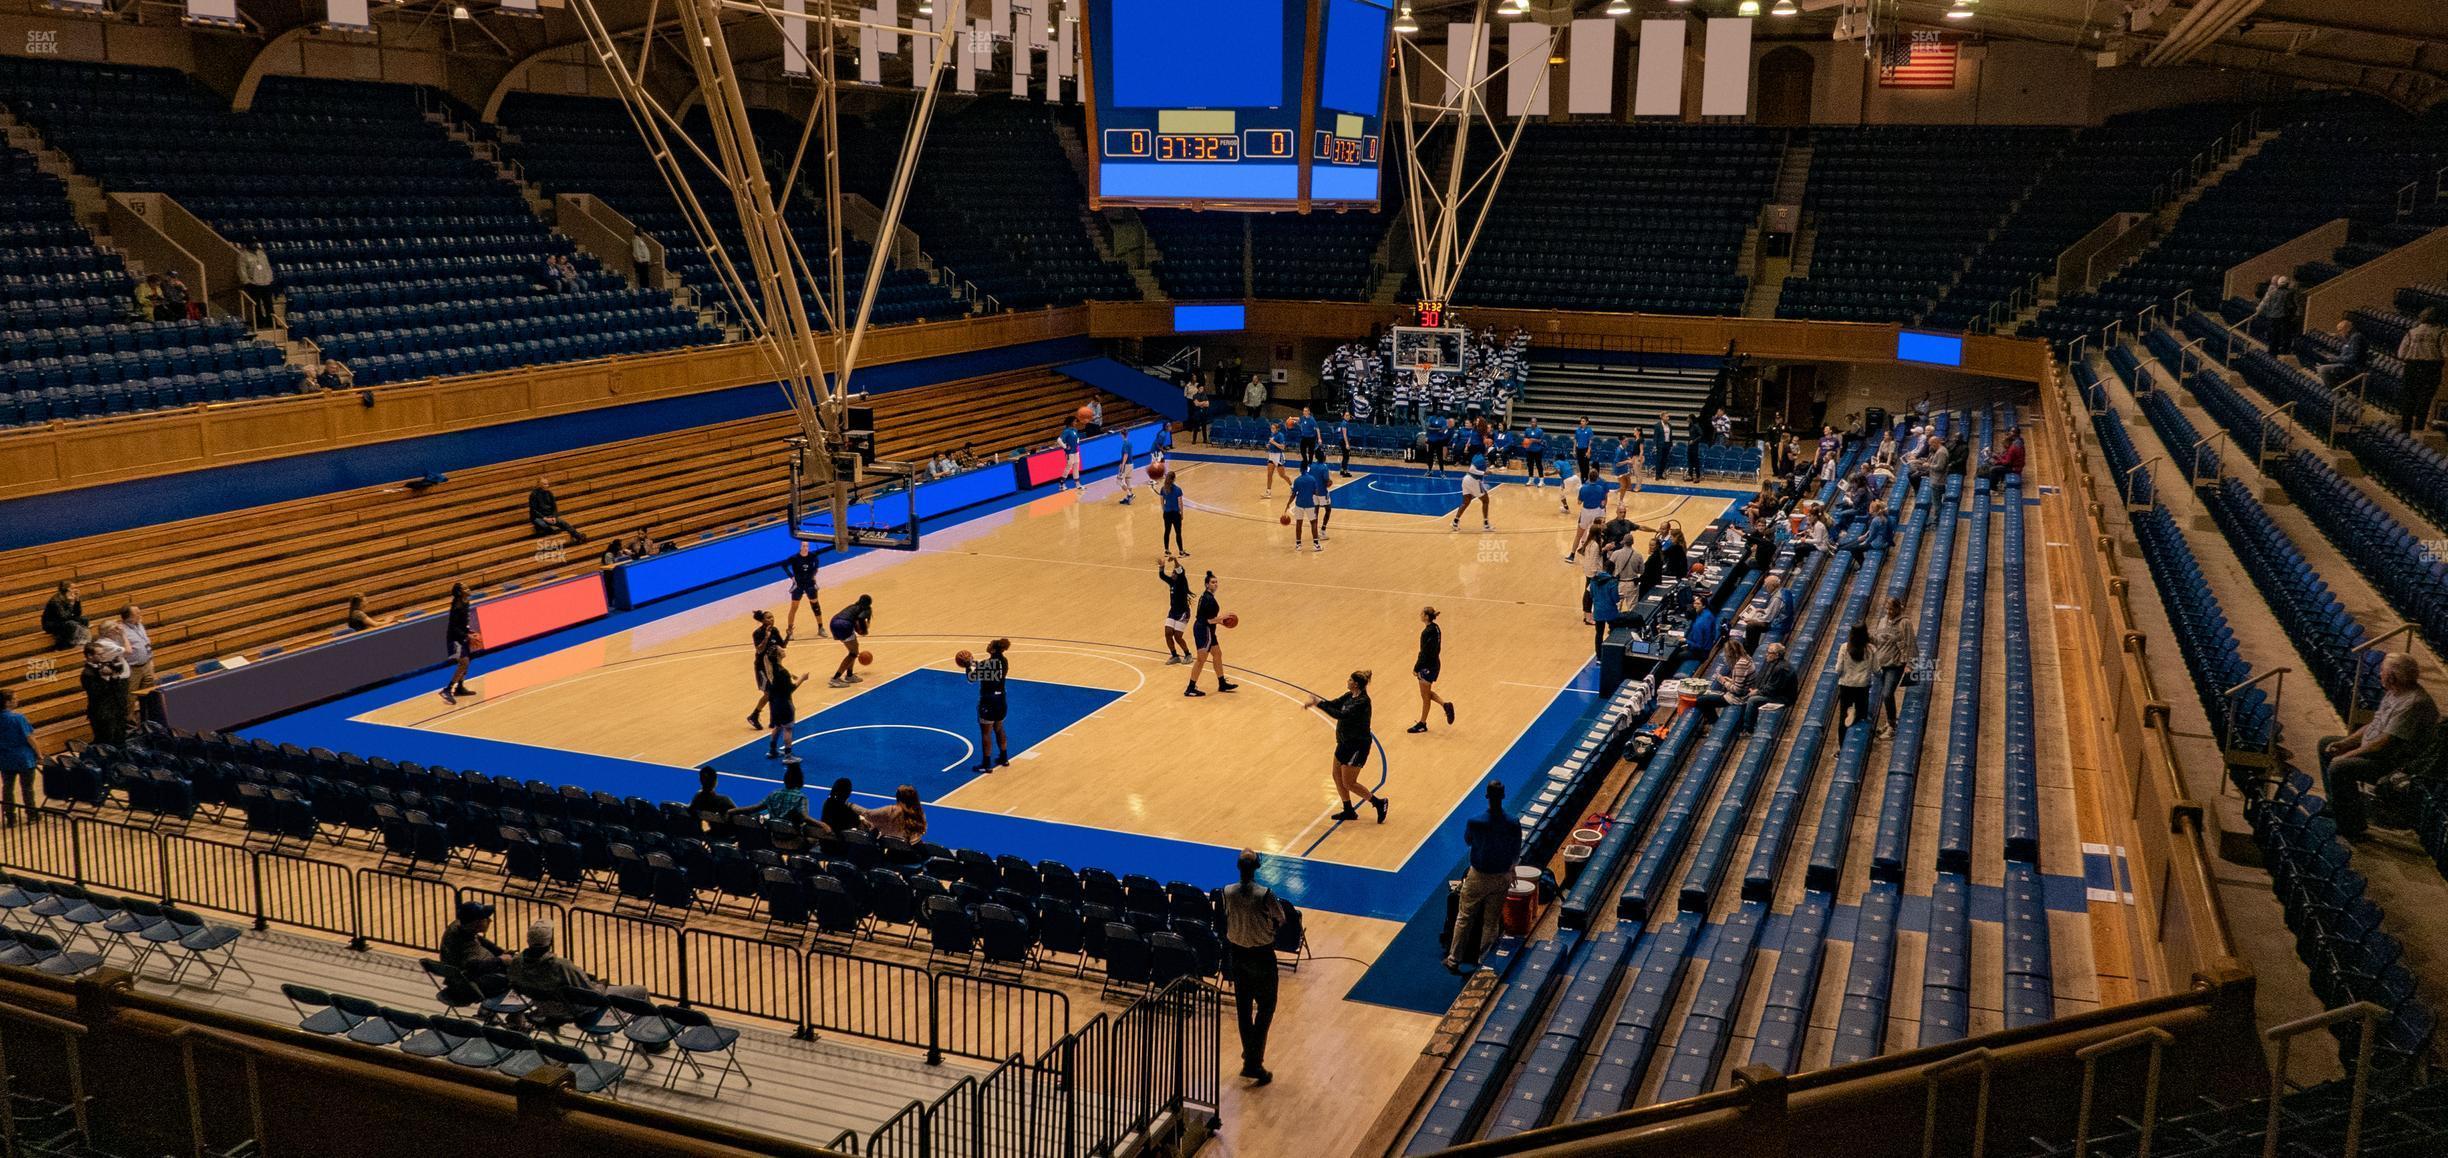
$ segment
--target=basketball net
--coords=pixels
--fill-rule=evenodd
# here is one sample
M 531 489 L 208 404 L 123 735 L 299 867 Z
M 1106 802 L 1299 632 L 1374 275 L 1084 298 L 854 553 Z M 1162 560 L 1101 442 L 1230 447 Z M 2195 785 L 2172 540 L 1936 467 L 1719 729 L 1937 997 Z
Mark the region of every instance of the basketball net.
M 1433 364 L 1428 362 L 1418 362 L 1412 368 L 1412 376 L 1415 388 L 1422 391 L 1427 388 L 1433 368 Z

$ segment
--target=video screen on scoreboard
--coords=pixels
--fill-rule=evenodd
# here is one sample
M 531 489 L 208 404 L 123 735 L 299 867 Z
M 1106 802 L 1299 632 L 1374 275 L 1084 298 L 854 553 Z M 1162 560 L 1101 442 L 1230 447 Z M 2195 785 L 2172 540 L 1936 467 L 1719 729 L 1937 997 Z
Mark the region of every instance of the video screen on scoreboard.
M 1095 198 L 1100 202 L 1174 204 L 1299 202 L 1306 0 L 1091 0 L 1089 12 Z
M 1374 0 L 1321 0 L 1322 30 L 1317 107 L 1313 122 L 1311 202 L 1372 205 L 1379 200 L 1383 147 L 1384 109 L 1389 66 L 1391 7 Z

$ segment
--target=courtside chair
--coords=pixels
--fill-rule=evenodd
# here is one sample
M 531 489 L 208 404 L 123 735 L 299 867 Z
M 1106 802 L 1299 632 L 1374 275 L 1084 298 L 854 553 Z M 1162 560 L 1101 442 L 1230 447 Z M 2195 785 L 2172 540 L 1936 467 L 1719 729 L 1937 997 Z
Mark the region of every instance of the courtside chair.
M 512 1078 L 520 1078 L 547 1063 L 541 1052 L 541 1043 L 527 1034 L 499 1027 L 486 1027 L 485 1040 L 500 1051 L 502 1055 L 491 1068 Z
M 483 995 L 463 971 L 434 959 L 421 959 L 418 963 L 421 970 L 435 989 L 436 1000 L 452 1013 L 475 1006 L 483 1000 Z
M 1048 955 L 1061 954 L 1071 956 L 1073 976 L 1084 974 L 1087 960 L 1085 927 L 1076 904 L 1041 895 L 1036 906 L 1036 930 L 1041 966 L 1049 965 Z
M 1108 999 L 1117 991 L 1126 996 L 1147 991 L 1154 975 L 1153 949 L 1149 939 L 1136 927 L 1124 921 L 1110 920 L 1103 925 L 1103 946 L 1106 965 L 1104 983 L 1100 991 L 1100 999 Z
M 130 898 L 121 901 L 118 910 L 101 926 L 101 932 L 109 933 L 115 942 L 126 947 L 130 954 L 129 973 L 140 976 L 146 960 L 156 949 L 159 943 L 146 940 L 143 934 L 166 921 L 161 906 L 146 901 Z
M 49 884 L 9 873 L 5 878 L 5 884 L 0 884 L 0 927 L 17 921 L 34 922 L 30 909 L 49 893 Z
M 764 932 L 766 941 L 798 947 L 808 938 L 811 911 L 808 889 L 785 868 L 771 867 L 762 870 L 761 892 L 768 915 Z
M 894 871 L 879 867 L 866 869 L 867 899 L 871 917 L 868 933 L 871 938 L 878 937 L 881 925 L 901 926 L 904 930 L 904 944 L 913 944 L 920 924 L 917 896 L 909 879 Z
M 746 1085 L 753 1086 L 753 1081 L 739 1061 L 735 1047 L 741 1033 L 735 1028 L 716 1025 L 701 1011 L 680 1007 L 663 1007 L 660 1011 L 663 1017 L 678 1030 L 674 1042 L 680 1052 L 677 1056 L 702 1079 L 707 1068 L 696 1059 L 703 1057 L 717 1069 L 716 1085 L 712 1096 L 719 1097 L 723 1086 L 731 1075 L 739 1076 Z M 670 1089 L 678 1078 L 679 1067 L 675 1066 L 666 1074 L 665 1087 Z
M 190 969 L 202 968 L 206 975 L 206 988 L 217 986 L 224 974 L 235 971 L 254 983 L 256 979 L 238 956 L 237 946 L 242 934 L 237 926 L 204 921 L 200 916 L 174 907 L 164 907 L 162 923 L 178 934 L 176 941 L 156 945 L 160 950 L 177 960 L 168 980 L 174 984 L 183 984 Z
M 459 1019 L 436 1019 L 434 1024 L 440 1033 L 460 1039 L 458 1043 L 446 1056 L 452 1064 L 475 1069 L 491 1069 L 507 1059 L 511 1052 L 488 1038 L 491 1029 L 478 1023 Z
M 498 973 L 486 973 L 473 978 L 474 985 L 481 997 L 478 1003 L 480 1015 L 484 1020 L 508 1020 L 527 1017 L 535 1006 L 532 996 L 515 990 L 505 975 Z
M 927 897 L 923 910 L 930 937 L 930 948 L 926 967 L 933 968 L 941 961 L 950 962 L 965 971 L 970 965 L 976 950 L 975 922 L 969 910 L 950 896 Z
M 333 995 L 316 988 L 285 982 L 280 991 L 299 1016 L 298 1029 L 322 1036 L 344 1035 L 356 1027 L 356 1019 L 335 1007 Z
M 865 919 L 859 900 L 842 880 L 832 875 L 817 875 L 809 877 L 805 884 L 807 900 L 811 901 L 816 924 L 815 929 L 820 942 L 828 937 L 838 938 L 843 948 L 848 949 L 860 935 Z
M 102 957 L 96 953 L 64 951 L 56 940 L 44 934 L 35 932 L 19 932 L 14 934 L 16 945 L 0 950 L 0 963 L 33 967 L 41 972 L 64 977 L 80 976 L 100 966 Z
M 614 1061 L 590 1059 L 581 1049 L 558 1042 L 549 1040 L 536 1042 L 537 1052 L 549 1063 L 563 1067 L 571 1073 L 576 1090 L 583 1094 L 613 1091 L 626 1074 L 626 1067 Z
M 564 987 L 559 996 L 559 1001 L 571 1011 L 571 1019 L 554 1030 L 556 1036 L 559 1029 L 565 1028 L 577 1035 L 582 1044 L 593 1044 L 599 1055 L 608 1055 L 611 1042 L 620 1035 L 627 1021 L 627 1016 L 613 1007 L 604 994 L 588 988 Z
M 1015 974 L 1035 964 L 1036 939 L 1026 919 L 1011 907 L 997 902 L 978 906 L 975 917 L 979 935 L 982 961 L 989 966 L 1008 966 Z
M 609 1006 L 624 1017 L 619 1034 L 627 1044 L 623 1063 L 642 1062 L 646 1068 L 651 1068 L 653 1057 L 668 1053 L 680 1029 L 651 1001 L 618 994 L 605 994 Z
M 370 1000 L 342 994 L 332 994 L 332 1008 L 355 1022 L 343 1036 L 351 1041 L 370 1046 L 385 1047 L 400 1043 L 409 1033 L 386 1018 L 382 1007 Z

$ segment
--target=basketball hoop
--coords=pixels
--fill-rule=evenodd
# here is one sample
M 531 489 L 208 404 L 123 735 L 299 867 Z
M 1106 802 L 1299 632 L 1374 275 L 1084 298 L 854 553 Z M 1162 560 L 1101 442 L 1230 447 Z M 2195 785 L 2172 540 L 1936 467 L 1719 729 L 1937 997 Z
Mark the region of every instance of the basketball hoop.
M 1415 389 L 1423 391 L 1427 388 L 1433 368 L 1433 363 L 1423 361 L 1413 365 L 1411 369 L 1413 382 Z

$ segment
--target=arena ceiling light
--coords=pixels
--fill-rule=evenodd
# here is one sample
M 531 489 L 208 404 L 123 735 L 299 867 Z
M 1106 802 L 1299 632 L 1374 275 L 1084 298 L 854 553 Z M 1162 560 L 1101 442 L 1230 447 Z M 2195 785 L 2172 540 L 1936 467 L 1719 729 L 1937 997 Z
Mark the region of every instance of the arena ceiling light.
M 1799 11 L 1793 0 L 1776 0 L 1771 10 L 1771 15 L 1784 18 L 1790 18 L 1798 15 Z
M 1631 10 L 1628 0 L 1611 0 L 1605 11 L 1606 15 L 1616 17 L 1629 15 Z
M 1975 0 L 1955 0 L 1945 15 L 1947 19 L 1956 20 L 1969 19 L 1976 14 L 1976 7 Z
M 472 19 L 472 14 L 465 4 L 453 4 L 451 11 L 452 20 L 464 21 Z
M 1419 26 L 1414 17 L 1409 3 L 1403 3 L 1401 7 L 1398 17 L 1393 26 L 1393 31 L 1399 34 L 1411 34 L 1419 32 Z
M 932 16 L 934 12 L 932 0 L 920 0 L 916 10 L 919 15 L 924 16 Z
M 1502 10 L 1505 15 L 1516 16 L 1527 14 L 1529 10 L 1528 0 L 1510 0 Z
M 1756 17 L 1760 15 L 1761 11 L 1759 0 L 1742 0 L 1737 11 L 1738 16 L 1747 17 Z

